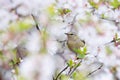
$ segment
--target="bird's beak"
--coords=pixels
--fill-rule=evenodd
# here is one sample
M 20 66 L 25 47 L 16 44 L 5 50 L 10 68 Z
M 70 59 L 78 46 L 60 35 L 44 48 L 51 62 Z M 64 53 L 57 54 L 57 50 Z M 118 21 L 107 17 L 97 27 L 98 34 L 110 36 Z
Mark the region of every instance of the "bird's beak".
M 65 35 L 68 35 L 68 33 L 65 33 Z

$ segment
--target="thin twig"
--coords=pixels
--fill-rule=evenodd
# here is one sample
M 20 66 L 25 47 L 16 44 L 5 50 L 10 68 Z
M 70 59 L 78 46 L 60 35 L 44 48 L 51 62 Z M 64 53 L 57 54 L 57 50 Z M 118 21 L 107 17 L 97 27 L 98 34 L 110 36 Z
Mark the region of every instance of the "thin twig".
M 77 69 L 82 62 L 82 61 L 81 59 L 78 63 L 73 69 L 70 73 L 69 76 L 71 76 L 73 72 Z
M 54 80 L 57 80 L 60 76 L 69 66 L 67 65 L 57 76 Z
M 96 16 L 101 19 L 108 21 L 113 22 L 118 29 L 119 32 L 120 30 L 120 25 L 119 27 L 120 21 L 116 21 L 115 19 L 109 18 L 103 18 L 100 14 L 96 13 Z M 94 16 L 95 14 L 96 9 L 94 7 L 90 8 L 93 9 L 91 12 Z M 112 10 L 114 11 L 113 8 Z
M 100 67 L 99 67 L 95 70 L 87 74 L 89 75 L 85 76 L 88 77 L 99 70 L 103 67 L 103 64 L 101 64 Z
M 73 18 L 73 19 L 70 25 L 73 25 L 75 21 L 78 14 L 78 12 Z
M 113 39 L 113 40 L 109 42 L 104 44 L 105 45 L 112 43 L 113 43 L 120 40 L 120 38 L 116 39 Z
M 72 31 L 73 27 L 73 26 L 75 23 L 76 18 L 78 14 L 78 12 L 73 18 L 73 19 L 69 24 L 71 27 L 70 31 Z
M 21 4 L 19 4 L 9 10 L 10 12 L 15 11 L 21 6 L 23 5 Z M 11 0 L 11 1 L 12 1 L 13 0 Z
M 31 16 L 32 16 L 35 23 L 36 28 L 41 34 L 40 29 L 38 23 L 34 15 L 32 13 Z
M 72 70 L 73 66 L 69 68 L 71 69 L 68 71 L 68 76 Z

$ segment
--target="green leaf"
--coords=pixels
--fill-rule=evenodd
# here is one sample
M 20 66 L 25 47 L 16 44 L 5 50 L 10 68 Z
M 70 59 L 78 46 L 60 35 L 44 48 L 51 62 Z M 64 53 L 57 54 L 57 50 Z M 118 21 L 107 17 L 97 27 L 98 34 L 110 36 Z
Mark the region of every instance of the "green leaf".
M 69 76 L 63 74 L 62 73 L 61 78 L 60 80 L 69 80 Z
M 119 7 L 120 5 L 120 1 L 116 0 L 114 0 L 109 4 L 112 4 L 110 5 L 114 7 L 112 8 L 116 8 L 115 9 Z
M 78 58 L 80 58 L 80 59 L 85 57 L 85 54 L 78 54 Z
M 47 8 L 47 12 L 48 12 L 50 16 L 54 16 L 56 14 L 55 9 L 55 5 L 53 4 L 51 5 Z
M 101 14 L 101 18 L 104 19 L 108 17 L 104 15 L 106 14 Z
M 73 50 L 77 53 L 77 57 L 80 58 L 84 58 L 87 52 L 87 47 L 86 46 L 80 49 L 75 49 Z
M 98 6 L 93 0 L 89 0 L 89 3 L 93 8 L 98 9 Z
M 87 49 L 86 45 L 83 49 L 83 53 L 86 54 L 87 53 Z
M 64 12 L 67 13 L 71 12 L 71 10 L 69 9 L 65 9 Z
M 32 23 L 28 20 L 21 20 L 11 23 L 8 29 L 9 30 L 12 32 L 22 32 L 31 28 L 32 27 Z
M 74 78 L 77 76 L 77 72 L 74 72 L 72 75 L 73 79 Z
M 78 72 L 74 72 L 72 75 L 73 80 L 87 80 L 87 79 L 84 74 L 77 71 Z
M 108 46 L 106 46 L 105 49 L 107 54 L 112 54 L 112 51 L 110 47 Z
M 67 8 L 66 9 L 64 8 L 60 8 L 59 7 L 58 12 L 60 15 L 64 15 L 70 12 L 71 12 L 71 10 Z
M 78 54 L 82 54 L 82 50 L 80 49 L 78 49 L 74 48 L 74 51 Z
M 115 33 L 115 39 L 118 39 L 118 35 L 119 34 Z
M 75 52 L 79 54 L 86 54 L 87 52 L 87 47 L 86 46 L 80 49 L 74 49 Z
M 74 66 L 75 63 L 74 62 L 71 58 L 67 63 L 69 67 L 70 67 Z

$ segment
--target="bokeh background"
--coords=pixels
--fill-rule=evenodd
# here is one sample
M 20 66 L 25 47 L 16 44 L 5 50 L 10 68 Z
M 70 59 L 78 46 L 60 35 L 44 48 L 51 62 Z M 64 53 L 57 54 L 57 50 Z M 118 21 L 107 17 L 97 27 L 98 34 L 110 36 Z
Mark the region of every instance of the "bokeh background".
M 69 50 L 66 44 L 67 36 L 64 34 L 71 32 L 75 34 L 86 43 L 85 48 L 87 55 L 85 55 L 80 64 L 74 72 L 70 75 L 68 75 L 69 69 L 63 71 L 57 80 L 120 80 L 120 37 L 120 0 L 0 0 L 0 80 L 55 80 L 55 78 L 60 72 L 62 70 L 68 65 L 68 68 L 71 68 L 71 65 L 73 65 L 78 61 L 75 61 L 75 54 Z M 85 75 L 90 74 L 89 77 Z

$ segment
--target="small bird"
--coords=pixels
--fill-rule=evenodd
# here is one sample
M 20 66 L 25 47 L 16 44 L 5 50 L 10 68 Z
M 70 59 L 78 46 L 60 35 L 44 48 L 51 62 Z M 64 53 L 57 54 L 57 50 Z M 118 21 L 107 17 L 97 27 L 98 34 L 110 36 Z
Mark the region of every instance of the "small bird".
M 68 48 L 74 53 L 75 53 L 77 57 L 77 54 L 75 50 L 75 49 L 79 49 L 85 46 L 85 41 L 80 39 L 78 36 L 72 33 L 64 33 L 66 34 L 68 38 L 67 43 Z

